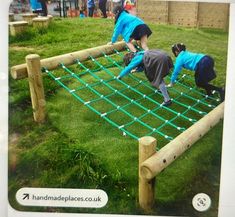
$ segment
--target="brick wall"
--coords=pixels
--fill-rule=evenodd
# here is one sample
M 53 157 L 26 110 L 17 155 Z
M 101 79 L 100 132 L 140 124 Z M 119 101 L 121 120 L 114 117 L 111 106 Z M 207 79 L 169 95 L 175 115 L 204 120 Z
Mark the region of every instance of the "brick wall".
M 137 15 L 146 21 L 150 21 L 163 24 L 169 24 L 182 26 L 193 27 L 202 27 L 217 28 L 226 30 L 228 29 L 229 15 L 229 4 L 223 3 L 216 3 L 194 2 L 184 2 L 170 1 L 148 0 L 137 0 Z

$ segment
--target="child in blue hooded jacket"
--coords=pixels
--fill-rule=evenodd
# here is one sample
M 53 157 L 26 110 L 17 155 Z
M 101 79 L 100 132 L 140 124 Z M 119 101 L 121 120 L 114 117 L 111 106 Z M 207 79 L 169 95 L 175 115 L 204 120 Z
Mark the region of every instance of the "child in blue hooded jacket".
M 214 68 L 214 62 L 213 58 L 207 55 L 200 53 L 196 53 L 190 52 L 186 50 L 186 46 L 182 43 L 177 43 L 179 44 L 174 44 L 172 47 L 172 51 L 173 53 L 176 57 L 176 61 L 174 66 L 174 70 L 171 77 L 171 81 L 169 85 L 167 86 L 172 87 L 175 82 L 179 74 L 182 69 L 183 68 L 187 69 L 191 71 L 195 71 L 195 82 L 197 86 L 202 88 L 206 90 L 206 94 L 209 96 L 212 95 L 212 91 L 218 91 L 218 92 L 220 96 L 220 102 L 224 101 L 225 93 L 224 88 L 218 87 L 208 83 L 217 77 Z
M 152 32 L 149 27 L 145 24 L 143 20 L 135 16 L 130 14 L 125 10 L 124 10 L 122 6 L 118 6 L 114 8 L 113 12 L 115 16 L 115 25 L 111 41 L 111 45 L 117 41 L 119 35 L 123 35 L 122 36 L 128 47 L 132 52 L 136 52 L 137 51 L 135 47 L 132 42 L 133 39 L 139 41 L 140 41 L 141 46 L 144 50 L 148 50 L 147 42 L 148 38 L 152 33 Z
M 89 17 L 93 17 L 95 7 L 95 3 L 94 0 L 87 0 L 88 15 Z

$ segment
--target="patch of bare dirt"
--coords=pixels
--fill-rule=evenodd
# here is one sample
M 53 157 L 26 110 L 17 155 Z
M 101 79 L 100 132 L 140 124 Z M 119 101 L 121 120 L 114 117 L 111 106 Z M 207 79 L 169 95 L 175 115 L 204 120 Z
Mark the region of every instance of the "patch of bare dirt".
M 11 46 L 10 49 L 16 51 L 28 51 L 32 52 L 33 51 L 34 53 L 35 49 L 36 48 L 27 47 L 15 46 Z

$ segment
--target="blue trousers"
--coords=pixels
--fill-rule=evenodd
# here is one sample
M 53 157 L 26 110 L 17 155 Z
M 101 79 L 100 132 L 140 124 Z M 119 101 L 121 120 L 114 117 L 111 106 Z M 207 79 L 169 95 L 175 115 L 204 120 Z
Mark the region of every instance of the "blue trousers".
M 209 56 L 204 56 L 198 63 L 195 72 L 195 82 L 197 86 L 205 89 L 207 93 L 207 95 L 211 95 L 213 90 L 220 91 L 221 91 L 221 88 L 215 86 L 208 83 L 211 81 L 215 78 L 216 78 L 216 74 L 214 70 L 214 60 Z

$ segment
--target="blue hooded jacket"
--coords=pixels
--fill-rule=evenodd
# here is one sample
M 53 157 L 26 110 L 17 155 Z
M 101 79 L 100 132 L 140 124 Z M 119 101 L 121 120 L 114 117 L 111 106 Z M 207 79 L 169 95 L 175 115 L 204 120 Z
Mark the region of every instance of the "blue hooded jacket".
M 128 66 L 127 66 L 120 72 L 119 76 L 121 79 L 124 75 L 125 76 L 131 72 L 131 70 L 139 66 L 143 61 L 143 59 L 145 51 L 140 51 L 136 53 L 136 54 L 131 61 Z
M 171 77 L 171 81 L 173 84 L 176 80 L 179 74 L 182 69 L 183 68 L 187 69 L 191 71 L 195 71 L 198 63 L 205 55 L 200 53 L 194 53 L 187 51 L 181 51 L 177 57 L 176 60 L 174 67 L 174 70 Z
M 90 8 L 95 7 L 95 5 L 94 0 L 87 0 L 87 7 Z
M 111 42 L 114 43 L 117 41 L 119 35 L 121 34 L 125 42 L 128 42 L 130 39 L 130 37 L 134 30 L 138 25 L 144 24 L 144 21 L 137 17 L 126 12 L 127 11 L 122 11 L 115 25 L 114 31 L 113 33 Z

